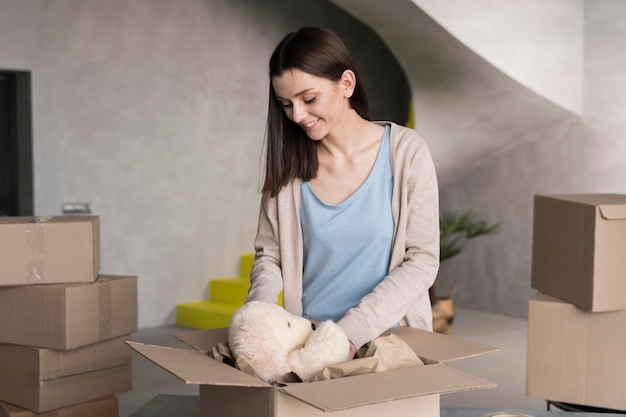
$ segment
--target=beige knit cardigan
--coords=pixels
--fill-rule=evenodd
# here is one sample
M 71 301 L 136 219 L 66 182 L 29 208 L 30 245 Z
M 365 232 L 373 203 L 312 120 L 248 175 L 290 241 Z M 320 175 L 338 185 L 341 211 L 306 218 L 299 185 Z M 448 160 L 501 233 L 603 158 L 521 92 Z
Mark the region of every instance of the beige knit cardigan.
M 338 323 L 357 348 L 368 342 L 396 324 L 432 330 L 432 313 L 428 292 L 436 277 L 439 265 L 439 219 L 438 186 L 433 162 L 427 144 L 416 131 L 390 122 L 376 122 L 385 125 L 390 125 L 390 151 L 394 185 L 392 199 L 392 209 L 395 227 L 391 258 L 387 276 L 355 307 L 349 310 Z M 300 180 L 294 180 L 282 189 L 276 197 L 271 198 L 266 195 L 262 196 L 255 247 L 256 255 L 251 272 L 251 285 L 246 301 L 257 300 L 275 302 L 283 289 L 283 305 L 290 313 L 302 315 L 303 244 L 300 217 Z

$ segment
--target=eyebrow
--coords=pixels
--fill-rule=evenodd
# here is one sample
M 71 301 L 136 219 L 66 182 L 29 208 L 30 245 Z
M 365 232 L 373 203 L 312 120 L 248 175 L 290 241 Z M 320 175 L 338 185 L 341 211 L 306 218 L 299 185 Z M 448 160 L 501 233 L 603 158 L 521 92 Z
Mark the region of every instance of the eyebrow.
M 306 94 L 312 90 L 316 89 L 312 87 L 301 91 L 295 94 L 295 98 L 296 97 Z M 279 100 L 289 100 L 284 98 L 283 98 L 277 95 L 276 94 L 276 98 Z

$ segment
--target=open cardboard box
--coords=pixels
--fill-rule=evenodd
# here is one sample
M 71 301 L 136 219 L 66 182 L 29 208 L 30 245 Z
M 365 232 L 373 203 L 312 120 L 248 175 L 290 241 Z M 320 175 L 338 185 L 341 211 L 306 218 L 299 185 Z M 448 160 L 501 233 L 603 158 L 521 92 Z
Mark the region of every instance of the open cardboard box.
M 259 379 L 246 374 L 207 355 L 215 344 L 227 341 L 228 328 L 184 332 L 174 335 L 194 349 L 182 349 L 128 342 L 133 349 L 187 383 L 200 385 L 200 398 L 201 416 L 219 415 L 224 417 L 271 416 L 275 417 L 332 415 L 338 417 L 393 415 L 397 417 L 416 415 L 438 417 L 440 409 L 439 396 L 446 393 L 491 388 L 496 384 L 473 375 L 462 372 L 444 363 L 499 350 L 493 347 L 432 332 L 404 327 L 400 327 L 390 330 L 405 341 L 417 354 L 426 365 L 317 382 L 270 385 Z

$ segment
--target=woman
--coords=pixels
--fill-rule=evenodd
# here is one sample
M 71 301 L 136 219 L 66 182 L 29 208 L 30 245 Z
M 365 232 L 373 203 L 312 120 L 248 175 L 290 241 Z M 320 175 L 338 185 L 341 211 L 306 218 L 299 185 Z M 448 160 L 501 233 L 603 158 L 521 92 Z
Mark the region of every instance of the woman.
M 433 163 L 426 143 L 415 131 L 390 122 L 375 123 L 369 120 L 369 109 L 365 93 L 351 55 L 344 43 L 333 33 L 322 28 L 306 27 L 285 36 L 272 54 L 269 65 L 270 84 L 266 139 L 266 168 L 255 248 L 256 256 L 252 271 L 248 300 L 276 301 L 280 291 L 284 291 L 284 307 L 293 314 L 302 315 L 315 321 L 334 320 L 345 331 L 351 341 L 352 355 L 359 347 L 397 324 L 432 330 L 432 316 L 428 290 L 436 278 L 439 262 L 438 189 Z

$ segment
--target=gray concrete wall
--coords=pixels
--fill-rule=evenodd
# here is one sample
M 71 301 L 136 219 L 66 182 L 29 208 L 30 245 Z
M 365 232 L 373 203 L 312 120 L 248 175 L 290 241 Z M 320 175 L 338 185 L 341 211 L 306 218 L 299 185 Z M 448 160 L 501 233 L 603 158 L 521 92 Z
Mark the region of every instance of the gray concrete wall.
M 405 122 L 410 92 L 400 67 L 376 35 L 354 19 L 326 1 L 252 0 L 134 0 L 0 0 L 0 68 L 32 71 L 34 145 L 35 209 L 37 215 L 59 215 L 64 202 L 91 202 L 94 213 L 101 216 L 102 273 L 139 275 L 139 316 L 141 328 L 173 322 L 175 304 L 206 298 L 209 278 L 237 275 L 240 253 L 253 250 L 259 199 L 258 190 L 268 91 L 267 60 L 276 43 L 289 31 L 308 24 L 329 26 L 347 38 L 364 69 L 364 83 L 371 84 L 374 117 Z
M 623 72 L 626 62 L 626 53 L 619 47 L 626 39 L 626 26 L 622 18 L 626 12 L 626 2 L 622 0 L 601 1 L 585 1 L 582 9 L 584 25 L 582 29 L 584 38 L 582 97 L 582 115 L 552 126 L 529 126 L 525 134 L 532 137 L 528 143 L 495 155 L 468 175 L 443 188 L 441 198 L 443 208 L 474 209 L 488 219 L 502 222 L 502 232 L 498 235 L 481 238 L 470 243 L 461 255 L 443 265 L 439 279 L 442 288 L 460 284 L 457 300 L 460 305 L 478 309 L 496 311 L 522 317 L 526 315 L 526 300 L 535 291 L 530 288 L 530 277 L 532 230 L 532 198 L 537 193 L 598 193 L 603 192 L 626 193 L 624 182 L 626 175 L 626 143 L 623 139 L 626 134 L 625 106 L 626 88 Z
M 621 47 L 626 41 L 626 1 L 620 0 L 593 1 L 587 0 L 585 4 L 585 55 L 584 115 L 586 131 L 586 147 L 580 151 L 585 155 L 584 169 L 580 170 L 581 187 L 599 191 L 626 193 L 626 51 Z
M 0 0 L 0 68 L 32 70 L 36 214 L 58 214 L 64 201 L 88 201 L 102 218 L 103 272 L 140 275 L 140 325 L 144 327 L 172 322 L 175 303 L 205 297 L 209 278 L 236 274 L 239 253 L 250 250 L 256 227 L 259 171 L 268 83 L 266 76 L 267 59 L 274 45 L 288 31 L 305 24 L 324 24 L 336 29 L 359 55 L 367 84 L 379 98 L 373 99 L 374 117 L 403 122 L 406 84 L 392 57 L 376 37 L 359 22 L 325 2 L 290 1 L 112 0 Z M 504 144 L 465 164 L 472 168 L 442 185 L 441 208 L 473 209 L 489 220 L 502 222 L 502 233 L 473 241 L 461 255 L 442 266 L 439 288 L 459 284 L 458 304 L 468 307 L 525 317 L 530 288 L 532 197 L 538 193 L 569 192 L 625 192 L 625 109 L 626 86 L 622 77 L 626 55 L 620 48 L 626 39 L 625 0 L 554 1 L 544 9 L 532 7 L 546 2 L 533 1 L 518 15 L 512 12 L 518 3 L 474 0 L 475 10 L 464 2 L 446 2 L 452 9 L 432 13 L 444 27 L 446 13 L 458 19 L 447 27 L 463 43 L 542 98 L 537 104 L 560 114 L 547 124 L 532 123 L 508 136 L 503 128 L 492 130 Z M 431 101 L 427 95 L 415 98 L 419 118 L 431 111 L 445 125 L 446 94 Z M 471 92 L 462 102 L 491 111 L 487 118 L 511 117 L 509 108 L 473 102 Z M 511 38 L 510 27 L 539 31 Z M 507 25 L 493 25 L 505 17 L 513 20 Z M 471 139 L 472 124 L 463 125 Z M 527 24 L 535 13 L 539 24 Z M 573 38 L 568 48 L 556 47 Z M 450 159 L 465 157 L 450 151 Z M 456 106 L 459 97 L 446 97 Z

